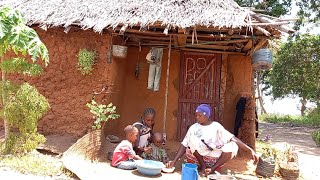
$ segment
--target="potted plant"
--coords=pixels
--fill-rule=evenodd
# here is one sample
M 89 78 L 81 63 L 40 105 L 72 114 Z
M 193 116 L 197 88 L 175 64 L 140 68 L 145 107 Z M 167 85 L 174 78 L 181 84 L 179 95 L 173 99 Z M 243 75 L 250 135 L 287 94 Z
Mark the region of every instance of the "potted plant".
M 93 161 L 104 162 L 108 159 L 108 150 L 106 146 L 106 141 L 104 133 L 102 129 L 107 121 L 111 119 L 116 119 L 120 116 L 116 112 L 116 107 L 111 103 L 107 105 L 97 103 L 94 99 L 89 103 L 87 103 L 87 107 L 89 107 L 90 111 L 93 115 L 94 121 L 92 126 L 92 130 L 81 138 L 66 151 L 63 156 L 63 160 L 64 164 L 67 168 L 73 172 L 78 172 L 77 167 L 74 166 L 74 156 L 78 159 Z
M 283 178 L 286 179 L 292 180 L 300 178 L 299 177 L 299 170 L 298 157 L 297 153 L 294 152 L 292 146 L 286 143 L 284 147 L 284 151 L 282 153 L 278 153 L 279 165 L 279 171 Z
M 270 147 L 271 146 L 267 146 L 263 148 L 262 149 L 262 154 L 259 159 L 256 170 L 257 174 L 259 174 L 265 177 L 271 177 L 274 175 L 275 167 L 276 152 L 275 152 L 274 148 Z

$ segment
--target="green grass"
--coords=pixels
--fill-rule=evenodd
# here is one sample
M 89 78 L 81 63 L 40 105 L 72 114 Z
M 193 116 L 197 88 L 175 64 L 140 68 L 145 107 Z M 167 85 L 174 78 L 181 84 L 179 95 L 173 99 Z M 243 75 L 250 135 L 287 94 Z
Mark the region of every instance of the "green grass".
M 315 114 L 303 116 L 282 115 L 275 114 L 266 114 L 258 116 L 260 121 L 275 123 L 288 123 L 296 125 L 302 125 L 307 126 L 320 127 L 320 114 Z
M 68 176 L 70 176 L 71 175 L 66 172 L 62 163 L 56 159 L 52 157 L 47 155 L 37 154 L 30 154 L 26 155 L 16 156 L 12 155 L 0 156 L 0 167 L 8 167 L 21 173 L 26 174 L 31 174 L 43 176 L 55 176 L 60 175 L 64 173 Z

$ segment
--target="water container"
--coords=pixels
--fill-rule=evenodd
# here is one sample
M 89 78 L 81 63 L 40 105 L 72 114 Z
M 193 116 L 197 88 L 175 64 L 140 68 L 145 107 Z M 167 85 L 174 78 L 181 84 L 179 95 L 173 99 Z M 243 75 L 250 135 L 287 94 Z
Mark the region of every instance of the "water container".
M 272 53 L 270 49 L 261 49 L 259 50 L 258 50 L 253 53 L 252 62 L 253 68 L 258 69 L 266 70 L 271 68 L 272 66 Z
M 182 164 L 182 173 L 181 180 L 198 180 L 198 169 L 197 171 L 198 166 L 194 164 L 189 163 L 186 163 Z

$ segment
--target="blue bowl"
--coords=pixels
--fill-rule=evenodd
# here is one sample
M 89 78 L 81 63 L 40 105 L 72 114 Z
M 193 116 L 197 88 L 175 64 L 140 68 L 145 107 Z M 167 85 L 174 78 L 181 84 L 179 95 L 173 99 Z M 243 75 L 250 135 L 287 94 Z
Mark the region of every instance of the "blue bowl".
M 136 161 L 137 167 L 138 172 L 144 175 L 149 176 L 155 176 L 161 173 L 162 168 L 164 168 L 165 167 L 163 163 L 158 161 L 148 160 L 138 160 Z

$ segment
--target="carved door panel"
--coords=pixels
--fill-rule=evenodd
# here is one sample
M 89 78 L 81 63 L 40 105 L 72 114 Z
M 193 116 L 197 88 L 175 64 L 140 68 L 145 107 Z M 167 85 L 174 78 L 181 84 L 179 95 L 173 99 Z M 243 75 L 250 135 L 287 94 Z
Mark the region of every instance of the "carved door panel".
M 190 53 L 184 52 L 181 57 L 180 77 L 179 98 L 178 130 L 178 139 L 182 140 L 186 133 L 189 127 L 196 122 L 195 116 L 194 116 L 196 107 L 201 103 L 205 103 L 210 105 L 212 109 L 212 113 L 211 120 L 217 120 L 219 111 L 219 91 L 220 87 L 221 67 L 221 54 L 210 54 L 194 53 Z

